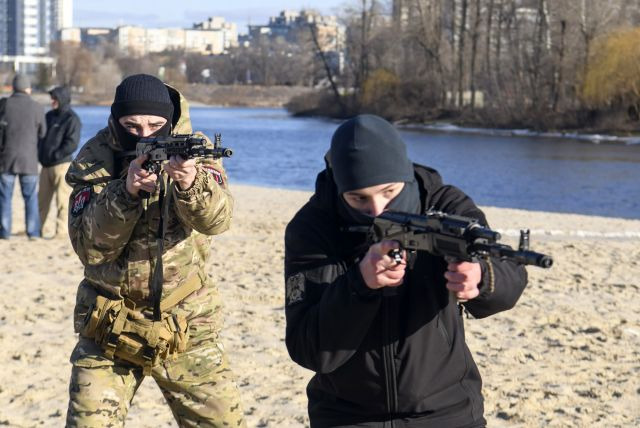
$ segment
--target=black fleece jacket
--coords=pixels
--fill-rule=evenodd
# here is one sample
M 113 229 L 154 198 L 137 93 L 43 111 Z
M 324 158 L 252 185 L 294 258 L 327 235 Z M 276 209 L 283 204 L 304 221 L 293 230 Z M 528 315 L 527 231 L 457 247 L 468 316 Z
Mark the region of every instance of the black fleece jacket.
M 59 103 L 59 108 L 47 112 L 45 118 L 47 126 L 47 132 L 44 138 L 39 141 L 38 146 L 38 159 L 43 167 L 51 167 L 63 163 L 72 161 L 72 156 L 79 144 L 81 129 L 81 124 L 80 120 L 76 114 L 70 107 L 70 94 L 67 88 L 59 87 L 51 91 L 51 95 L 57 99 Z
M 393 292 L 389 289 L 371 290 L 364 284 L 357 263 L 366 251 L 363 234 L 346 232 L 336 210 L 337 192 L 330 171 L 326 170 L 318 175 L 315 194 L 288 224 L 285 237 L 286 324 L 286 345 L 292 360 L 316 373 L 307 386 L 311 427 L 350 426 L 382 427 L 392 421 L 394 427 L 484 427 L 481 377 L 465 341 L 461 309 L 446 288 L 444 259 L 422 252 L 417 253 L 413 268 L 407 270 L 404 283 Z M 482 261 L 483 281 L 480 285 L 480 296 L 463 304 L 472 315 L 481 318 L 513 307 L 526 286 L 527 274 L 524 268 L 513 263 L 491 259 L 495 278 L 493 291 L 488 287 L 487 262 Z M 485 216 L 467 195 L 453 186 L 443 185 L 440 175 L 432 169 L 415 164 L 415 174 L 420 187 L 422 207 L 475 218 L 486 225 Z

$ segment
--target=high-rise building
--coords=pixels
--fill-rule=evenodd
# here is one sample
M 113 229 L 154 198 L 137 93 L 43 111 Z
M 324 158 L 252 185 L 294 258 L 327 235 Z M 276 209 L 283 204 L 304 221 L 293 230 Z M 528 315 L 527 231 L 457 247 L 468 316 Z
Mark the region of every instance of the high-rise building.
M 73 27 L 73 4 L 72 0 L 51 0 L 51 24 L 55 34 L 51 34 L 54 39 L 59 39 L 59 32 L 60 30 Z
M 36 56 L 48 54 L 50 42 L 58 38 L 59 31 L 72 25 L 72 0 L 0 0 L 0 55 L 21 56 Z
M 8 29 L 10 20 L 9 19 L 9 6 L 8 1 L 4 0 L 0 0 L 0 55 L 6 55 L 8 51 L 8 36 L 9 32 Z

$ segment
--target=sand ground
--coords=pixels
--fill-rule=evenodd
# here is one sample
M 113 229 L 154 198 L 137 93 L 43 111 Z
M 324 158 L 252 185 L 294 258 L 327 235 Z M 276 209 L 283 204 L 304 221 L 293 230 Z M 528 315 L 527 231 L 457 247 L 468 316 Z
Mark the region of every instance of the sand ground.
M 640 426 L 640 273 L 640 221 L 548 213 L 484 207 L 492 227 L 503 232 L 504 242 L 516 246 L 518 227 L 532 228 L 532 249 L 552 254 L 556 262 L 551 270 L 528 268 L 531 282 L 515 309 L 486 319 L 466 321 L 468 342 L 483 375 L 486 415 L 490 427 L 625 427 Z M 224 341 L 237 376 L 249 427 L 307 427 L 305 385 L 311 374 L 290 361 L 284 345 L 283 234 L 286 223 L 311 194 L 302 192 L 239 185 L 231 187 L 237 201 L 233 228 L 215 239 L 214 256 L 209 269 L 224 295 L 226 323 Z M 82 276 L 82 267 L 67 239 L 45 239 L 29 242 L 24 233 L 22 202 L 17 188 L 14 203 L 14 237 L 0 242 L 0 367 L 0 424 L 13 427 L 63 426 L 66 411 L 70 353 L 76 341 L 71 319 L 76 287 Z M 176 425 L 154 382 L 147 378 L 133 401 L 126 425 L 130 427 L 172 427 Z

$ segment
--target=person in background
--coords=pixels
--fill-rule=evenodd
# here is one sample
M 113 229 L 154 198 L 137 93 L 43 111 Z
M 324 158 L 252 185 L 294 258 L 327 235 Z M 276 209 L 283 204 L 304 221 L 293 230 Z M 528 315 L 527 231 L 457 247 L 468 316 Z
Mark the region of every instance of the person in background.
M 45 138 L 40 140 L 38 146 L 38 159 L 42 167 L 40 174 L 38 196 L 39 215 L 41 222 L 41 229 L 43 231 L 52 200 L 55 194 L 55 205 L 57 210 L 55 227 L 53 237 L 67 237 L 67 218 L 68 204 L 71 188 L 65 181 L 65 175 L 69 167 L 73 155 L 79 144 L 81 129 L 81 122 L 77 115 L 71 108 L 71 95 L 68 87 L 56 87 L 50 91 L 52 109 L 45 114 L 47 132 Z
M 0 239 L 9 239 L 12 231 L 12 201 L 14 185 L 17 177 L 20 183 L 21 192 L 25 205 L 25 212 L 26 234 L 31 239 L 41 238 L 41 230 L 38 209 L 38 197 L 37 193 L 38 177 L 38 141 L 46 135 L 46 125 L 43 107 L 31 98 L 31 85 L 29 77 L 24 74 L 17 74 L 13 80 L 13 93 L 6 101 L 4 116 L 6 122 L 5 139 L 0 158 Z
M 388 209 L 422 215 L 429 209 L 474 218 L 486 226 L 485 215 L 466 194 L 457 188 L 444 183 L 436 170 L 410 162 L 399 133 L 384 119 L 371 115 L 360 115 L 345 122 L 334 132 L 325 170 L 317 176 L 315 193 L 288 224 L 285 234 L 286 343 L 289 354 L 296 363 L 316 373 L 307 385 L 308 409 L 311 427 L 484 427 L 482 385 L 480 374 L 464 339 L 463 310 L 479 318 L 512 308 L 528 283 L 526 270 L 517 264 L 494 257 L 476 262 L 449 261 L 425 252 L 402 252 L 401 260 L 392 259 L 390 251 L 400 249 L 397 241 L 388 240 L 370 245 L 365 233 L 353 231 L 371 226 L 375 217 Z
M 245 427 L 244 416 L 236 383 L 220 339 L 222 302 L 217 288 L 207 273 L 207 262 L 211 255 L 212 236 L 226 231 L 231 224 L 233 201 L 222 162 L 211 159 L 183 159 L 175 154 L 156 171 L 146 170 L 147 153 L 136 157 L 136 146 L 140 138 L 192 133 L 188 103 L 179 92 L 153 76 L 140 74 L 126 77 L 116 89 L 108 124 L 83 146 L 69 168 L 65 180 L 73 187 L 69 209 L 69 233 L 73 247 L 84 267 L 84 277 L 77 289 L 74 313 L 74 329 L 80 335 L 70 358 L 72 365 L 66 423 L 68 427 L 120 427 L 124 425 L 130 404 L 143 379 L 148 376 L 155 380 L 180 427 Z

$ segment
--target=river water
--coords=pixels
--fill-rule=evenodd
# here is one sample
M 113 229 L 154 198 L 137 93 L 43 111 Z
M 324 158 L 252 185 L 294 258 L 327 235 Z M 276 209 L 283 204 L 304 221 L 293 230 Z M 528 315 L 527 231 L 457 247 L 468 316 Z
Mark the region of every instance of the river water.
M 401 132 L 413 161 L 431 166 L 440 172 L 446 183 L 455 185 L 470 195 L 479 205 L 640 219 L 640 144 L 599 144 L 583 140 L 560 138 L 486 135 L 450 132 L 405 130 Z M 283 109 L 257 108 L 194 107 L 190 110 L 194 128 L 212 137 L 214 133 L 221 133 L 223 146 L 234 149 L 233 157 L 224 161 L 231 182 L 312 191 L 317 173 L 324 168 L 323 157 L 329 147 L 331 135 L 340 122 L 313 118 L 291 118 Z M 77 106 L 76 110 L 83 124 L 82 144 L 105 125 L 109 114 L 109 107 Z

